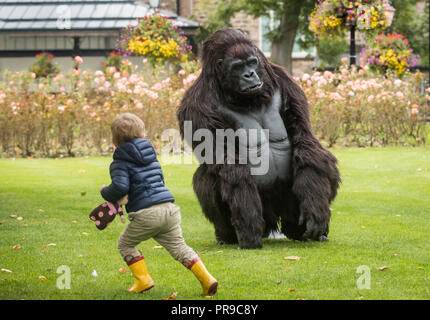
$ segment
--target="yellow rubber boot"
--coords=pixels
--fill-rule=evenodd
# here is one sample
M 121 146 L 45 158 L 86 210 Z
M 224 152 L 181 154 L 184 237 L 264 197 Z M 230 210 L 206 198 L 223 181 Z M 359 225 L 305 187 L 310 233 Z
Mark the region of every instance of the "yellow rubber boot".
M 150 276 L 147 269 L 146 264 L 143 258 L 142 256 L 142 258 L 135 262 L 129 265 L 129 267 L 135 279 L 133 286 L 128 289 L 129 292 L 133 292 L 137 293 L 149 290 L 150 289 L 155 286 L 154 282 Z
M 190 269 L 196 277 L 200 282 L 202 286 L 202 295 L 214 295 L 217 291 L 218 283 L 216 279 L 209 273 L 201 260 L 198 260 L 192 265 Z

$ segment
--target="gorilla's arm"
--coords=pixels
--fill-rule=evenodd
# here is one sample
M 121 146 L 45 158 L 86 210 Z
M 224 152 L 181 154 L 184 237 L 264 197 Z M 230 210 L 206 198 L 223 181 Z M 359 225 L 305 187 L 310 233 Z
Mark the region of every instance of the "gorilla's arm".
M 293 185 L 292 189 L 300 203 L 300 213 L 299 224 L 306 223 L 306 230 L 302 238 L 318 240 L 322 236 L 328 234 L 328 223 L 330 219 L 330 213 L 329 204 L 335 198 L 340 181 L 340 175 L 336 165 L 338 160 L 327 150 L 323 148 L 316 137 L 312 133 L 307 99 L 304 93 L 300 87 L 284 70 L 277 66 L 273 66 L 274 70 L 278 77 L 278 82 L 281 87 L 283 93 L 284 109 L 281 113 L 289 136 L 293 151 L 292 158 Z

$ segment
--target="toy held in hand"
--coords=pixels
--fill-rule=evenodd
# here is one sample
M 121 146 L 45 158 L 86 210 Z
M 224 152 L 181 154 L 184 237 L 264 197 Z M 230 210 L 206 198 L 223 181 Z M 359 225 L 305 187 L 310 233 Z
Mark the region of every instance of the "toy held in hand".
M 118 204 L 114 204 L 110 202 L 106 202 L 93 209 L 89 216 L 90 219 L 95 222 L 96 227 L 100 230 L 105 229 L 115 218 L 117 214 L 123 217 L 123 211 L 122 206 Z

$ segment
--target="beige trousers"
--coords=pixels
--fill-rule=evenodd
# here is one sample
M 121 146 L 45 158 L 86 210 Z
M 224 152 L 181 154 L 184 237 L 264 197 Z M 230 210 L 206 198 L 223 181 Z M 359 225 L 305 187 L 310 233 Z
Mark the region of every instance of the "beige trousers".
M 183 238 L 180 225 L 181 221 L 180 208 L 171 202 L 156 205 L 134 212 L 128 213 L 130 222 L 119 237 L 117 246 L 121 255 L 125 261 L 140 256 L 136 246 L 141 242 L 152 238 L 167 250 L 174 259 L 182 263 L 186 263 L 188 261 L 192 261 L 198 257 L 197 253 L 191 248 L 187 246 Z

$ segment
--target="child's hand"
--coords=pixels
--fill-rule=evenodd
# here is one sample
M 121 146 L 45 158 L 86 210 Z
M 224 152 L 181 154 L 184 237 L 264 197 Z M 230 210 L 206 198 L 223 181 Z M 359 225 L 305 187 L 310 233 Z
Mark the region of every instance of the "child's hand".
M 117 202 L 118 205 L 126 205 L 128 202 L 128 195 L 126 195 L 119 200 Z
M 124 225 L 125 221 L 124 215 L 120 215 L 120 216 L 121 221 Z
M 100 191 L 106 187 L 104 184 L 100 187 Z

